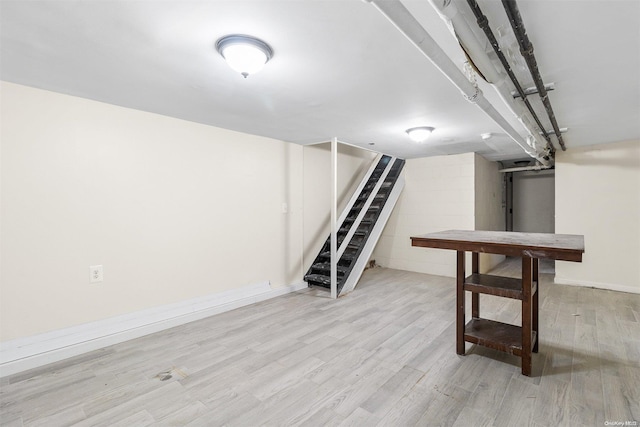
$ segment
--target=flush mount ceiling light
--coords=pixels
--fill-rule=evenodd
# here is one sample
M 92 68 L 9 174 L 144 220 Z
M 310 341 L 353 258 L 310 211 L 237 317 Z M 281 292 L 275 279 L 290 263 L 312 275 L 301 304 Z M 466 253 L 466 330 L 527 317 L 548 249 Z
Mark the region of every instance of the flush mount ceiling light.
M 223 37 L 216 42 L 216 49 L 227 62 L 232 69 L 238 72 L 246 78 L 249 74 L 253 74 L 259 71 L 273 56 L 273 51 L 270 46 L 261 40 L 250 36 L 235 34 Z
M 416 142 L 420 143 L 424 142 L 428 139 L 435 128 L 426 126 L 416 127 L 408 129 L 406 131 L 410 138 Z

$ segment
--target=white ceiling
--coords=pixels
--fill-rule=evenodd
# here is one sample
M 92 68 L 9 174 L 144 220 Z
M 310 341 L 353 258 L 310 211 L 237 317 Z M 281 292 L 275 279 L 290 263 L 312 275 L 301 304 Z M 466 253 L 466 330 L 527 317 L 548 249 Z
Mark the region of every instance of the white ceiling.
M 341 141 L 406 158 L 475 151 L 494 161 L 527 157 L 493 121 L 463 96 L 374 6 L 361 0 L 315 0 L 201 1 L 179 0 L 151 1 L 111 0 L 25 1 L 0 0 L 1 41 L 0 78 L 12 82 L 300 144 L 322 142 L 336 135 Z M 636 0 L 521 0 L 517 1 L 545 83 L 554 82 L 557 89 L 549 95 L 560 126 L 570 129 L 564 136 L 567 148 L 640 138 L 640 2 Z M 232 71 L 214 49 L 215 40 L 230 33 L 245 33 L 261 38 L 272 46 L 275 55 L 262 71 L 246 79 Z M 428 1 L 402 1 L 461 69 L 465 58 L 457 42 Z M 508 27 L 500 1 L 478 0 L 497 33 Z M 479 82 L 484 93 L 523 136 L 527 133 L 485 82 Z M 412 143 L 403 130 L 420 124 L 437 128 L 426 144 Z M 524 87 L 534 86 L 524 68 L 518 71 Z M 482 142 L 480 133 L 493 133 L 492 139 Z

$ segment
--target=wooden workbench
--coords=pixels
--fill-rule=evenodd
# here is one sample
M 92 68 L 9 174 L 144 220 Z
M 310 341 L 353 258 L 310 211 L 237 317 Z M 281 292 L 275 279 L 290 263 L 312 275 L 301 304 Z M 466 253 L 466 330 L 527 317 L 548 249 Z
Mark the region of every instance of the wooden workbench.
M 465 355 L 465 341 L 478 344 L 521 357 L 522 363 L 522 374 L 531 376 L 532 352 L 538 352 L 538 260 L 543 258 L 577 262 L 581 262 L 584 251 L 584 236 L 541 233 L 450 230 L 412 237 L 412 246 L 457 250 L 456 296 L 456 352 L 461 355 Z M 479 294 L 487 294 L 522 300 L 522 327 L 480 318 Z M 488 275 L 479 273 L 479 252 L 522 257 L 522 279 Z M 465 324 L 465 291 L 472 292 L 472 319 Z M 467 277 L 465 273 L 465 254 L 472 251 L 472 274 Z

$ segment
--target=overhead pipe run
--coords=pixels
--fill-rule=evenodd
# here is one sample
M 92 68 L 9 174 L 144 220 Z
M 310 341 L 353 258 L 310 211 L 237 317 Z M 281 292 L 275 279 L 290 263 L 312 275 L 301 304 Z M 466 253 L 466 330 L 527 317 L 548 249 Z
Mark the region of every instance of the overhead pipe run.
M 559 143 L 564 152 L 566 149 L 556 118 L 550 103 L 546 89 L 537 66 L 537 62 L 533 53 L 533 47 L 528 37 L 520 14 L 515 0 L 502 0 L 502 2 L 519 45 L 521 53 L 525 60 L 532 76 L 543 104 L 548 115 Z
M 552 166 L 535 165 L 533 166 L 515 167 L 511 168 L 501 169 L 497 172 L 504 173 L 512 172 L 531 171 L 536 171 L 547 170 L 552 168 Z
M 495 121 L 527 154 L 544 165 L 549 165 L 548 155 L 537 146 L 528 144 L 497 110 L 488 102 L 478 87 L 472 84 L 428 33 L 399 0 L 365 0 L 371 3 L 384 15 L 463 93 L 469 101 L 474 103 Z M 529 139 L 533 142 L 535 135 L 530 135 Z
M 527 97 L 527 92 L 523 89 L 500 47 L 494 34 L 488 23 L 488 19 L 481 10 L 476 0 L 467 0 L 467 2 L 477 20 L 478 25 L 484 32 L 507 74 L 514 85 L 519 96 L 522 100 L 535 121 L 547 143 L 547 149 L 552 153 L 556 150 L 550 138 Z
M 452 29 L 455 36 L 474 65 L 485 80 L 494 86 L 499 96 L 514 114 L 527 131 L 534 142 L 530 143 L 538 153 L 545 151 L 544 157 L 547 159 L 552 156 L 555 150 L 548 136 L 544 132 L 544 127 L 540 122 L 534 110 L 528 105 L 528 113 L 521 103 L 516 100 L 507 84 L 504 74 L 499 72 L 485 51 L 484 45 L 478 39 L 454 1 L 429 0 L 431 4 L 444 20 Z M 520 87 L 522 93 L 527 93 Z

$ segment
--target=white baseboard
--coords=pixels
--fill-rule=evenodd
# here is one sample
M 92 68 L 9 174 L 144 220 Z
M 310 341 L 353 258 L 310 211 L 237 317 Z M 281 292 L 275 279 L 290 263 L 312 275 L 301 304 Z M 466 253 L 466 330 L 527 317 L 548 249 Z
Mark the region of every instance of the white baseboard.
M 122 342 L 245 306 L 306 288 L 307 284 L 303 282 L 273 289 L 267 281 L 238 289 L 227 291 L 189 300 L 63 329 L 0 343 L 0 377 L 11 375 Z
M 554 283 L 566 285 L 597 288 L 601 289 L 608 290 L 631 293 L 640 294 L 640 287 L 635 287 L 623 285 L 606 283 L 598 282 L 594 282 L 579 280 L 575 280 L 560 278 L 554 278 Z

